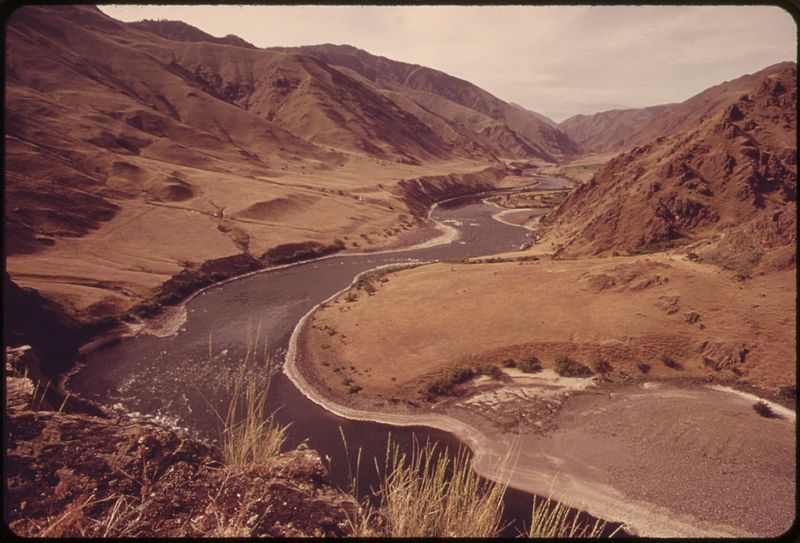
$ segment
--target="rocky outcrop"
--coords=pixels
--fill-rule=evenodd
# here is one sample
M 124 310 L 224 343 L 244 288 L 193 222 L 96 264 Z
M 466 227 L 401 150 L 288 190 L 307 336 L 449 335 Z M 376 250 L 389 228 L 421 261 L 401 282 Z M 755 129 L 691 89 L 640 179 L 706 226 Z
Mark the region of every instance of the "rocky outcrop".
M 7 493 L 4 498 L 8 526 L 18 536 L 85 537 L 121 537 L 342 536 L 351 534 L 346 514 L 358 505 L 331 484 L 317 452 L 300 448 L 280 455 L 268 464 L 233 470 L 225 467 L 216 448 L 189 435 L 152 424 L 31 408 L 32 383 L 26 378 L 8 377 L 7 416 L 4 426 L 7 440 L 5 470 Z

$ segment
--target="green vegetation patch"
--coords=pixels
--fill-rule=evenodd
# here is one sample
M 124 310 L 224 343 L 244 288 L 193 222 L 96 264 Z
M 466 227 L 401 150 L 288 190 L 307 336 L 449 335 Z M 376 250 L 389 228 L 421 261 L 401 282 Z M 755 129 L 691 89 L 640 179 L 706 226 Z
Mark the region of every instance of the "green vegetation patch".
M 485 364 L 478 367 L 477 371 L 479 374 L 488 376 L 494 379 L 499 379 L 502 375 L 502 370 L 495 365 L 491 364 Z
M 596 373 L 603 375 L 610 373 L 613 369 L 610 363 L 603 359 L 599 357 L 594 363 L 594 369 Z
M 660 359 L 663 365 L 669 368 L 676 369 L 683 369 L 683 366 L 668 355 L 662 355 Z
M 519 362 L 516 363 L 516 367 L 525 373 L 536 373 L 542 370 L 542 366 L 540 360 L 536 356 L 531 355 L 523 357 Z
M 555 370 L 559 375 L 567 377 L 590 377 L 595 373 L 587 366 L 565 355 L 559 355 L 555 361 Z
M 476 373 L 472 368 L 453 368 L 443 375 L 436 378 L 423 387 L 422 392 L 428 401 L 432 401 L 435 397 L 449 394 L 456 385 L 463 383 L 473 378 Z
M 766 402 L 762 401 L 759 401 L 753 404 L 753 409 L 761 416 L 767 418 L 776 418 L 777 416 Z
M 324 244 L 313 241 L 285 244 L 274 247 L 263 254 L 261 261 L 266 265 L 277 265 L 291 263 L 310 259 L 335 253 L 345 249 L 345 244 L 341 239 L 337 239 L 331 244 Z

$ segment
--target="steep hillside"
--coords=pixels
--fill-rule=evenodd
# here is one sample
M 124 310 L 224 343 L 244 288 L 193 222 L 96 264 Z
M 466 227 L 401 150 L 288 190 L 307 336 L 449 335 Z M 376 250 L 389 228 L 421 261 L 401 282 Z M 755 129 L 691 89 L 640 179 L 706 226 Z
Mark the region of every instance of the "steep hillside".
M 746 274 L 756 270 L 780 269 L 794 264 L 796 251 L 796 112 L 797 96 L 795 63 L 784 63 L 726 85 L 715 87 L 675 107 L 673 111 L 700 111 L 697 104 L 707 104 L 701 109 L 706 112 L 692 122 L 688 116 L 677 123 L 684 128 L 616 157 L 594 175 L 591 181 L 577 188 L 547 220 L 548 229 L 544 239 L 562 247 L 561 254 L 570 255 L 607 253 L 613 250 L 644 251 L 672 244 L 688 244 L 697 256 Z M 735 94 L 737 98 L 729 103 L 726 98 Z M 717 104 L 716 110 L 709 107 L 712 100 Z
M 275 248 L 309 243 L 318 249 L 352 247 L 363 243 L 362 234 L 370 236 L 369 246 L 396 244 L 421 221 L 411 216 L 418 204 L 407 199 L 400 181 L 453 175 L 469 190 L 471 177 L 499 164 L 489 138 L 480 139 L 401 94 L 380 89 L 360 75 L 302 53 L 259 50 L 230 37 L 217 39 L 187 25 L 162 21 L 123 24 L 90 6 L 25 6 L 13 12 L 7 27 L 5 117 L 6 143 L 6 232 L 7 270 L 18 285 L 34 288 L 80 318 L 115 316 L 152 296 L 169 279 L 208 261 L 247 253 L 258 260 Z M 544 156 L 530 146 L 519 144 L 516 158 Z M 512 133 L 501 123 L 495 129 Z
M 421 107 L 452 124 L 456 131 L 467 134 L 476 141 L 491 148 L 499 156 L 536 156 L 553 161 L 578 154 L 580 149 L 567 135 L 530 112 L 501 100 L 472 84 L 439 71 L 421 66 L 400 62 L 377 56 L 351 46 L 326 44 L 293 48 L 276 48 L 281 51 L 297 51 L 314 56 L 331 65 L 352 70 L 381 89 L 398 92 L 408 97 Z
M 630 136 L 636 132 L 671 105 L 672 104 L 633 109 L 621 109 L 606 111 L 590 115 L 575 115 L 561 122 L 558 127 L 575 141 L 585 152 L 600 153 L 620 150 Z
M 790 61 L 769 66 L 755 73 L 744 75 L 738 78 L 713 86 L 681 103 L 673 105 L 665 109 L 649 122 L 643 125 L 625 140 L 620 149 L 628 149 L 637 145 L 642 145 L 663 136 L 667 136 L 676 132 L 690 129 L 705 118 L 736 102 L 744 94 L 748 93 L 766 77 L 781 73 L 795 65 Z
M 528 113 L 536 117 L 540 120 L 544 122 L 548 125 L 554 128 L 559 128 L 559 124 L 554 121 L 548 117 L 544 115 L 534 111 L 528 109 L 518 104 L 511 102 L 510 104 L 515 107 Z

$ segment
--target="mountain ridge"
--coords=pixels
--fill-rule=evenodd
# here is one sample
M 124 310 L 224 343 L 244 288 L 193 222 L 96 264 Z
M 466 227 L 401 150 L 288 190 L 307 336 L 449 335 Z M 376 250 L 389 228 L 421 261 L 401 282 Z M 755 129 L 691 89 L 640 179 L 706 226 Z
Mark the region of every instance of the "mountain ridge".
M 639 252 L 680 243 L 688 246 L 698 257 L 744 274 L 793 266 L 796 258 L 796 137 L 797 69 L 794 63 L 781 63 L 760 71 L 756 77 L 748 76 L 712 88 L 711 97 L 721 97 L 693 123 L 681 117 L 675 130 L 617 156 L 600 169 L 589 182 L 577 188 L 545 222 L 548 229 L 544 238 L 559 246 L 563 255 L 603 254 L 616 250 Z M 698 101 L 706 104 L 709 93 L 705 91 L 676 106 L 679 112 L 696 109 Z
M 270 50 L 295 51 L 313 55 L 330 64 L 351 69 L 386 91 L 403 91 L 421 106 L 455 124 L 462 129 L 466 129 L 484 136 L 500 135 L 506 138 L 507 143 L 499 149 L 509 150 L 516 144 L 518 149 L 540 154 L 541 158 L 554 161 L 579 154 L 580 148 L 565 134 L 526 110 L 509 104 L 468 82 L 434 69 L 377 56 L 352 46 L 325 44 L 289 48 L 270 48 Z M 458 106 L 475 113 L 467 116 Z
M 674 104 L 666 104 L 639 108 L 628 108 L 609 110 L 587 115 L 579 114 L 568 118 L 557 125 L 587 152 L 603 153 L 607 152 L 620 151 L 628 138 L 660 113 Z
M 401 92 L 378 88 L 356 72 L 331 65 L 309 54 L 264 50 L 233 43 L 217 43 L 189 26 L 150 22 L 145 29 L 114 20 L 92 6 L 23 6 L 12 13 L 7 26 L 6 99 L 6 261 L 12 280 L 60 304 L 68 314 L 91 319 L 118 315 L 153 297 L 167 281 L 204 262 L 246 254 L 257 260 L 278 247 L 354 248 L 395 245 L 428 231 L 416 228 L 425 221 L 412 194 L 454 194 L 499 186 L 508 172 L 501 159 L 538 160 L 551 155 L 520 137 L 503 122 L 492 120 L 489 126 L 460 126 Z M 426 98 L 443 104 L 446 100 L 428 92 Z M 448 101 L 455 111 L 467 109 Z

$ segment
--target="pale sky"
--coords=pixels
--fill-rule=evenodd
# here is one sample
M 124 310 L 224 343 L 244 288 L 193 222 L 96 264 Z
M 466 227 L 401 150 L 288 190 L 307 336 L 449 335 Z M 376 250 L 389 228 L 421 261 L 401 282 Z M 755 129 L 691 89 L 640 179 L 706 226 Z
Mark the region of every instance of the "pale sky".
M 119 20 L 166 19 L 183 21 L 215 36 L 235 34 L 259 47 L 312 45 L 325 43 L 348 44 L 391 59 L 431 67 L 469 81 L 504 100 L 514 102 L 559 122 L 572 115 L 682 101 L 709 87 L 785 60 L 797 61 L 797 27 L 789 13 L 775 6 L 284 6 L 212 6 L 126 6 L 99 6 L 102 11 Z

